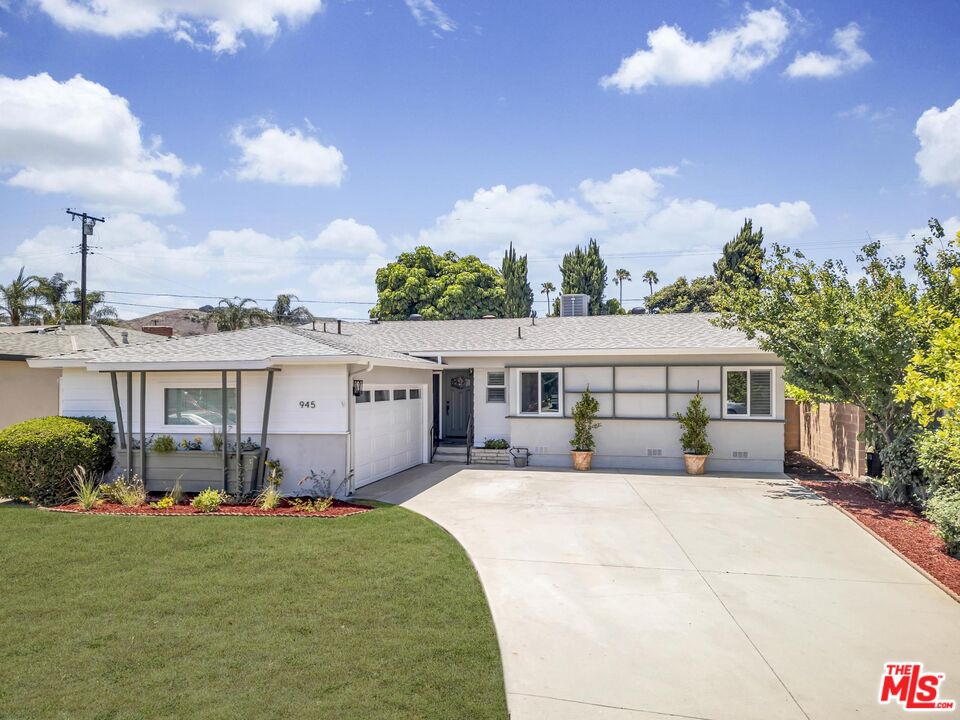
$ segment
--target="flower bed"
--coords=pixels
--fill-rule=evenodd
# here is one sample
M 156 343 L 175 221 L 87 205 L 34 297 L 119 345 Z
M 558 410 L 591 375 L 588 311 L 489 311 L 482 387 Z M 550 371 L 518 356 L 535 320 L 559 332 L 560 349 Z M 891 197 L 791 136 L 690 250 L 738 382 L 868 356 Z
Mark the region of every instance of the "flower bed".
M 785 471 L 802 485 L 815 492 L 840 509 L 942 585 L 956 596 L 960 596 L 960 560 L 947 554 L 945 544 L 936 534 L 933 525 L 914 508 L 878 500 L 869 489 L 849 476 L 827 470 L 802 455 L 792 453 L 787 459 Z
M 282 505 L 274 509 L 265 510 L 253 505 L 223 505 L 213 512 L 201 512 L 187 503 L 181 503 L 168 508 L 151 507 L 149 504 L 131 507 L 114 503 L 104 502 L 89 510 L 85 510 L 77 503 L 66 504 L 53 507 L 43 508 L 50 511 L 86 514 L 112 515 L 167 516 L 250 516 L 264 517 L 268 516 L 314 518 L 336 518 L 366 512 L 373 509 L 369 506 L 334 500 L 330 508 L 317 512 L 304 510 L 284 501 Z

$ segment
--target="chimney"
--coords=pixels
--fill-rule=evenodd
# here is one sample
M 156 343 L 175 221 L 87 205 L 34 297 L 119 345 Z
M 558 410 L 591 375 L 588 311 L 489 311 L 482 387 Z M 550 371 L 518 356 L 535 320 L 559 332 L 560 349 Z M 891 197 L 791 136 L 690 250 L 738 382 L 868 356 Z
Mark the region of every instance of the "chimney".
M 120 332 L 121 338 L 121 343 L 124 344 L 129 344 L 129 336 L 128 331 L 124 330 Z
M 153 326 L 143 326 L 141 329 L 144 333 L 156 335 L 168 338 L 172 338 L 174 333 L 174 328 L 171 326 L 151 325 Z

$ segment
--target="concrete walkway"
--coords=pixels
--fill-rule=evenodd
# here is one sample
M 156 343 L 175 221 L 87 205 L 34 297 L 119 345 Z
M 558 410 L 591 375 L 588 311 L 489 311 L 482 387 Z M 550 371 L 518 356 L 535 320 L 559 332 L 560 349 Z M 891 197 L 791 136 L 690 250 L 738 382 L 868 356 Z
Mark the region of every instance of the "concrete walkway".
M 682 476 L 650 474 L 556 472 L 435 465 L 416 468 L 362 489 L 362 496 L 402 504 L 442 525 L 458 539 L 474 561 L 490 603 L 500 643 L 512 720 L 659 720 L 684 718 L 744 720 L 878 718 L 906 716 L 898 706 L 880 706 L 876 700 L 885 661 L 922 661 L 928 671 L 945 673 L 942 698 L 960 700 L 960 606 L 852 521 L 783 476 Z

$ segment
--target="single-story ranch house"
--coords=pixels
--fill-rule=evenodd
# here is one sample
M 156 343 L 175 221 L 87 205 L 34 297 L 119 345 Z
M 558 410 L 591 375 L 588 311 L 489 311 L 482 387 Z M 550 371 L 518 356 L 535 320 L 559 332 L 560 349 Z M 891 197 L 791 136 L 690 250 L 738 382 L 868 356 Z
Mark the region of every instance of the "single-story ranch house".
M 30 367 L 61 369 L 60 413 L 109 417 L 123 429 L 120 465 L 136 469 L 146 461 L 146 479 L 152 482 L 150 460 L 139 439 L 166 433 L 178 439 L 198 437 L 212 451 L 214 436 L 259 443 L 286 468 L 284 489 L 295 493 L 298 481 L 311 470 L 326 473 L 346 492 L 432 459 L 437 445 L 482 445 L 487 439 L 506 439 L 511 446 L 529 449 L 531 466 L 570 466 L 571 408 L 586 387 L 599 399 L 601 428 L 596 431 L 595 467 L 679 470 L 684 466 L 675 417 L 699 390 L 713 419 L 707 431 L 714 448 L 707 467 L 717 471 L 782 472 L 784 399 L 781 361 L 738 332 L 714 326 L 711 313 L 613 316 L 437 321 L 333 322 L 312 327 L 271 326 L 30 359 Z M 231 463 L 222 440 L 212 461 L 224 478 Z

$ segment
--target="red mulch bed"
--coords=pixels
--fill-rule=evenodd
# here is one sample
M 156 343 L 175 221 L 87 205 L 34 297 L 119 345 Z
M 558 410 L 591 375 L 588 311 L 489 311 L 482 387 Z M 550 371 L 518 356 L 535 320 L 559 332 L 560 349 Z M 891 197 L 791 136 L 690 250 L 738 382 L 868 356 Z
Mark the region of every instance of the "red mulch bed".
M 92 510 L 84 511 L 79 504 L 66 504 L 54 507 L 44 508 L 50 511 L 102 515 L 169 516 L 245 516 L 270 517 L 335 518 L 371 511 L 373 507 L 335 500 L 329 508 L 321 512 L 309 512 L 301 510 L 288 503 L 275 509 L 265 510 L 249 505 L 222 505 L 217 511 L 206 513 L 198 511 L 188 504 L 179 504 L 167 509 L 152 508 L 148 505 L 129 507 L 111 503 L 102 503 Z
M 914 508 L 881 501 L 875 498 L 871 490 L 848 475 L 827 470 L 810 459 L 792 452 L 786 459 L 785 471 L 801 484 L 847 512 L 858 522 L 882 538 L 904 556 L 935 578 L 954 593 L 960 596 L 960 560 L 947 554 L 943 541 L 936 535 L 934 527 Z

